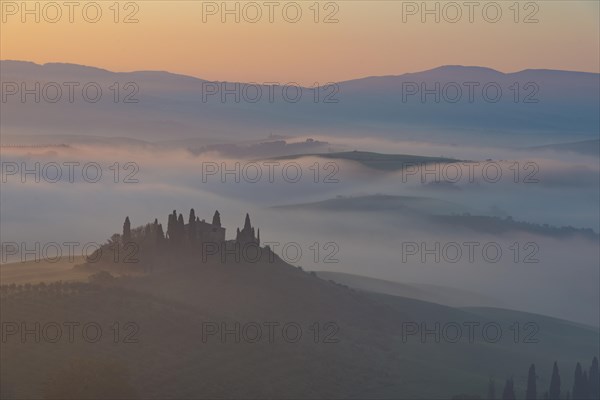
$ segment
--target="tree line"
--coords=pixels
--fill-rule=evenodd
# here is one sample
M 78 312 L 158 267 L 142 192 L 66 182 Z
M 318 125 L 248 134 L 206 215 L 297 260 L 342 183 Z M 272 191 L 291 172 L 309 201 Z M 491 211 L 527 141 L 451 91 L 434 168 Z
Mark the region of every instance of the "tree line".
M 536 373 L 535 364 L 531 364 L 528 373 L 527 385 L 524 400 L 536 400 L 540 399 L 547 400 L 596 400 L 600 399 L 600 376 L 597 356 L 593 358 L 590 368 L 585 370 L 579 362 L 575 365 L 573 384 L 572 388 L 565 390 L 561 385 L 561 380 L 557 361 L 554 363 L 549 386 L 547 390 L 540 396 L 538 392 L 537 381 L 538 377 Z M 501 396 L 501 400 L 516 400 L 517 398 L 514 387 L 514 382 L 513 378 L 508 378 L 505 383 Z M 497 400 L 494 381 L 491 377 L 488 386 L 488 393 L 487 398 L 490 400 Z

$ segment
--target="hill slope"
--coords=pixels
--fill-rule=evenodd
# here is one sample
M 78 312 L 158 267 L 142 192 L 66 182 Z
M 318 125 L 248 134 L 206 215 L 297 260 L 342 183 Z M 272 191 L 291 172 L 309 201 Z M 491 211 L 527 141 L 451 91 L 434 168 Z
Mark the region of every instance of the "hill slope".
M 420 284 L 411 283 L 407 284 L 372 278 L 353 274 L 324 271 L 320 271 L 316 274 L 323 279 L 328 280 L 360 290 L 403 297 L 455 307 L 465 307 L 474 305 L 483 306 L 500 306 L 501 302 L 496 299 L 490 298 L 481 294 L 467 291 L 434 285 Z
M 128 367 L 132 384 L 141 398 L 446 398 L 457 393 L 483 393 L 489 374 L 499 377 L 515 375 L 517 388 L 522 389 L 526 367 L 534 361 L 539 367 L 542 386 L 554 360 L 559 359 L 566 367 L 598 353 L 598 330 L 541 316 L 505 311 L 503 315 L 453 308 L 412 299 L 354 291 L 346 287 L 323 280 L 276 259 L 271 262 L 201 263 L 175 258 L 160 269 L 141 277 L 96 280 L 93 284 L 72 284 L 67 288 L 10 289 L 3 287 L 2 322 L 49 322 L 76 321 L 82 324 L 95 322 L 104 328 L 104 337 L 96 343 L 89 343 L 76 336 L 75 342 L 43 343 L 22 342 L 16 334 L 2 344 L 2 388 L 19 397 L 38 398 L 44 394 L 44 384 L 57 367 L 74 358 L 113 359 Z M 465 331 L 458 342 L 448 341 L 454 337 L 448 330 L 437 343 L 432 336 L 408 335 L 403 339 L 403 326 L 463 325 L 474 321 L 481 326 L 493 322 L 502 328 L 502 337 L 495 343 L 486 340 L 478 328 L 472 341 Z M 514 342 L 511 327 L 515 322 L 536 324 L 535 343 Z M 123 343 L 124 335 L 132 333 L 131 329 L 123 329 L 127 322 L 136 323 L 135 343 Z M 118 343 L 113 342 L 115 320 L 122 325 Z M 259 325 L 263 335 L 255 342 L 255 329 Z M 220 331 L 213 335 L 206 334 L 209 326 Z M 266 323 L 274 328 L 271 342 Z M 301 336 L 296 336 L 297 326 L 303 331 Z M 288 327 L 287 336 L 282 333 L 284 325 Z

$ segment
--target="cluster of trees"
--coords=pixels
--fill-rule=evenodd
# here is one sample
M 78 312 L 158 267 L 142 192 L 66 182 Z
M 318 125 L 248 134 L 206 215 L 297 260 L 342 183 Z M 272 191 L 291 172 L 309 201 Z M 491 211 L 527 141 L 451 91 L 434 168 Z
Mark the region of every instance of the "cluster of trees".
M 129 217 L 126 217 L 123 227 L 123 231 L 121 237 L 117 234 L 111 238 L 111 242 L 115 243 L 119 242 L 124 245 L 128 243 L 134 242 L 138 243 L 149 242 L 153 244 L 159 244 L 165 240 L 165 235 L 163 231 L 162 224 L 159 224 L 157 219 L 151 224 L 146 224 L 145 226 L 136 228 L 132 230 Z M 172 215 L 169 215 L 169 227 L 171 227 L 171 221 Z
M 561 380 L 557 362 L 554 363 L 549 387 L 540 398 L 538 394 L 537 383 L 537 377 L 535 369 L 535 363 L 531 365 L 528 372 L 527 386 L 525 394 L 525 400 L 535 400 L 539 399 L 550 400 L 558 400 L 562 399 L 573 400 L 596 400 L 600 399 L 600 375 L 598 361 L 597 357 L 594 357 L 589 370 L 583 370 L 580 363 L 576 363 L 572 390 L 567 392 L 563 395 L 561 387 Z M 502 393 L 501 400 L 516 400 L 516 396 L 514 388 L 514 380 L 511 378 L 506 380 Z M 490 378 L 487 398 L 491 400 L 496 400 L 496 394 L 494 380 Z
M 168 216 L 168 221 L 166 233 L 163 229 L 163 225 L 156 219 L 152 222 L 132 229 L 130 218 L 126 217 L 120 234 L 113 234 L 108 241 L 86 257 L 86 265 L 90 266 L 98 262 L 103 268 L 112 265 L 117 265 L 121 268 L 137 269 L 144 268 L 152 269 L 157 257 L 164 253 L 165 248 L 177 249 L 178 254 L 188 255 L 193 254 L 197 256 L 198 250 L 202 248 L 201 242 L 211 242 L 219 244 L 225 241 L 225 230 L 222 226 L 219 211 L 214 212 L 212 223 L 197 218 L 195 212 L 192 208 L 189 213 L 189 217 L 186 222 L 183 215 L 175 210 Z
M 173 213 L 169 215 L 168 221 L 167 234 L 169 239 L 176 243 L 180 243 L 184 240 L 185 234 L 185 224 L 183 215 L 180 213 L 178 217 L 175 209 Z M 192 223 L 191 219 L 193 218 L 195 222 L 195 213 L 192 208 L 190 211 L 190 223 Z M 190 228 L 190 232 L 192 231 Z
M 546 224 L 540 224 L 522 221 L 515 221 L 512 217 L 508 216 L 504 218 L 493 216 L 472 215 L 469 213 L 462 213 L 436 217 L 436 219 L 449 223 L 473 227 L 488 230 L 492 228 L 499 232 L 504 232 L 517 229 L 529 232 L 558 237 L 565 237 L 575 235 L 580 235 L 594 240 L 598 240 L 598 235 L 592 228 L 577 228 L 570 226 L 557 227 Z
M 133 242 L 140 243 L 149 241 L 153 244 L 160 244 L 165 241 L 176 244 L 184 243 L 187 239 L 191 242 L 195 241 L 200 233 L 200 224 L 204 222 L 197 217 L 193 208 L 190 210 L 187 225 L 185 222 L 183 214 L 177 214 L 176 210 L 169 214 L 166 235 L 161 224 L 159 224 L 157 219 L 152 223 L 146 225 L 132 230 L 129 217 L 126 217 L 123 227 L 123 231 L 121 236 L 115 235 L 113 241 L 119 240 L 122 244 Z M 217 210 L 213 216 L 212 225 L 215 227 L 221 228 L 220 214 Z
M 194 209 L 192 208 L 189 213 L 187 228 L 182 214 L 177 215 L 176 209 L 169 215 L 167 229 L 167 235 L 168 239 L 175 243 L 181 244 L 187 239 L 191 242 L 195 241 L 198 238 L 200 221 L 198 217 L 196 217 Z M 220 216 L 219 212 L 217 210 L 213 217 L 212 225 L 216 227 L 221 227 Z M 154 224 L 157 228 L 157 239 L 159 240 L 163 239 L 162 225 L 158 224 L 157 220 L 155 220 Z
M 143 226 L 132 228 L 130 219 L 126 216 L 123 226 L 121 234 L 113 234 L 107 242 L 91 254 L 86 257 L 87 264 L 91 265 L 97 263 L 104 265 L 113 264 L 126 264 L 130 266 L 134 266 L 140 262 L 140 257 L 146 255 L 150 256 L 165 244 L 177 244 L 183 242 L 185 227 L 182 214 L 177 215 L 175 210 L 173 214 L 169 214 L 168 227 L 167 235 L 163 230 L 163 227 L 156 218 L 153 223 L 149 223 Z M 189 214 L 195 218 L 193 208 Z

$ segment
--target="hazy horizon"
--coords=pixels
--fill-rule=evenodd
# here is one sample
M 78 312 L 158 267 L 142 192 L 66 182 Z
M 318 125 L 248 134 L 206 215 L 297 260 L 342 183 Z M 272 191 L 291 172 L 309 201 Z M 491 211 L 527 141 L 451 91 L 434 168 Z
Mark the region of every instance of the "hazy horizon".
M 527 67 L 511 70 L 503 70 L 487 65 L 438 64 L 423 69 L 378 75 L 364 75 L 347 78 L 343 80 L 334 80 L 325 82 L 321 82 L 322 85 L 330 82 L 339 83 L 370 78 L 397 77 L 451 67 L 472 68 L 492 70 L 504 74 L 516 74 L 520 72 L 542 70 L 540 71 L 551 70 L 565 72 L 574 72 L 581 73 L 600 74 L 600 67 L 594 70 L 575 70 L 555 68 L 543 68 Z M 50 64 L 79 66 L 103 70 L 116 73 L 156 72 L 177 75 L 181 75 L 208 81 L 209 79 L 200 75 L 190 75 L 169 70 L 163 69 L 136 69 L 118 70 L 96 65 L 79 64 L 74 62 L 56 61 L 52 61 L 38 62 L 27 59 L 0 59 L 0 61 L 20 62 L 36 64 L 42 66 Z M 224 77 L 215 80 L 222 81 L 246 83 L 266 84 L 273 81 L 270 79 L 263 81 L 235 81 Z M 287 82 L 279 82 L 280 85 Z M 292 79 L 288 82 L 295 82 Z

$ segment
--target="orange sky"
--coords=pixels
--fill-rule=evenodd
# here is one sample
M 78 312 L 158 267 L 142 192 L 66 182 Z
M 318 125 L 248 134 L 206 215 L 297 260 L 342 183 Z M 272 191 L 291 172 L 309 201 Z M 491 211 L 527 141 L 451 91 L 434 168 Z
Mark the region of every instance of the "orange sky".
M 558 1 L 518 2 L 518 16 L 513 1 L 479 2 L 473 10 L 471 23 L 466 0 L 457 2 L 459 9 L 446 2 L 427 1 L 432 10 L 438 2 L 440 23 L 435 23 L 436 14 L 422 15 L 422 2 L 365 0 L 328 2 L 322 1 L 273 2 L 273 22 L 269 22 L 269 8 L 266 1 L 228 1 L 226 7 L 238 7 L 240 22 L 235 22 L 235 14 L 226 15 L 227 21 L 222 22 L 222 3 L 187 0 L 119 2 L 116 24 L 114 1 L 78 2 L 72 13 L 73 22 L 69 22 L 69 10 L 64 1 L 28 1 L 27 8 L 34 11 L 37 3 L 40 21 L 35 22 L 36 12 L 24 15 L 22 3 L 2 0 L 1 58 L 44 62 L 67 62 L 96 66 L 118 71 L 143 70 L 165 70 L 215 80 L 228 80 L 311 84 L 350 79 L 364 76 L 397 74 L 422 70 L 448 64 L 488 66 L 507 72 L 530 68 L 547 68 L 600 72 L 599 1 Z M 102 12 L 98 22 L 92 23 L 98 7 Z M 122 23 L 129 14 L 139 22 Z M 258 9 L 263 14 L 258 22 L 252 23 Z M 502 14 L 497 23 L 492 23 L 498 8 Z M 292 24 L 298 9 L 303 13 L 297 22 Z M 454 23 L 448 22 L 456 17 L 458 9 L 463 15 Z M 538 23 L 524 23 L 527 17 L 537 19 Z M 323 23 L 327 16 L 339 22 Z M 83 10 L 85 3 L 95 3 L 87 6 L 85 16 Z

